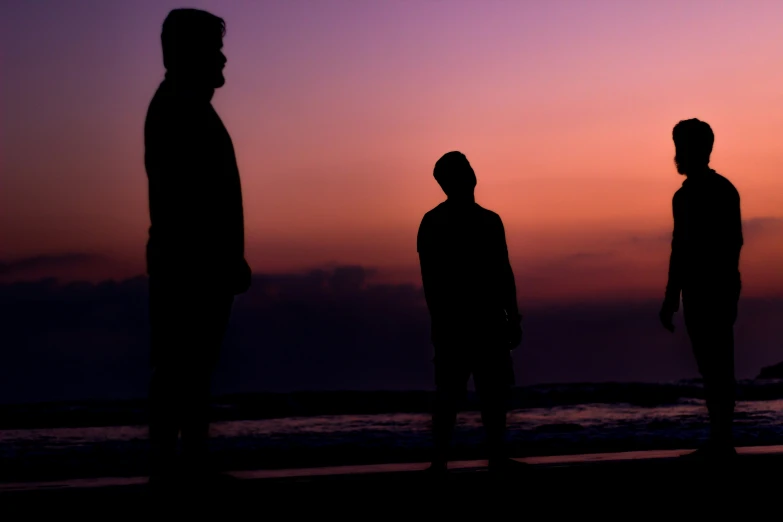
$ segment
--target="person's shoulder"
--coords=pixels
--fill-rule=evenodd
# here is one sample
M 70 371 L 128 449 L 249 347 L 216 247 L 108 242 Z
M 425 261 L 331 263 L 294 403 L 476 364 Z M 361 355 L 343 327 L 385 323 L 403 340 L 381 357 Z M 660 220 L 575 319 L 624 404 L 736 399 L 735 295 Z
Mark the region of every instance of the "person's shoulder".
M 475 207 L 479 213 L 483 216 L 488 217 L 492 217 L 497 216 L 499 217 L 497 213 L 487 208 L 480 205 L 481 204 L 475 203 Z
M 164 82 L 159 84 L 154 93 L 149 104 L 150 110 L 164 110 L 167 108 L 171 107 L 175 100 L 175 99 L 172 95 L 171 91 Z
M 484 222 L 494 225 L 498 224 L 502 225 L 502 220 L 499 214 L 480 205 L 476 204 L 477 210 L 480 217 Z
M 171 95 L 162 83 L 157 89 L 151 99 L 147 109 L 146 122 L 148 126 L 153 125 L 158 126 L 173 122 L 177 120 L 176 116 L 180 112 L 176 98 Z
M 194 114 L 193 108 L 183 96 L 177 95 L 173 88 L 164 81 L 157 88 L 150 102 L 148 109 L 148 115 L 151 114 L 159 118 L 167 118 L 175 120 Z
M 426 222 L 429 223 L 433 223 L 445 218 L 448 211 L 444 201 L 438 205 L 425 213 L 422 219 L 422 223 Z
M 686 185 L 684 181 L 682 185 L 678 190 L 676 190 L 672 198 L 673 203 L 675 203 L 675 204 L 682 199 L 685 195 L 686 189 Z
M 739 193 L 734 184 L 727 178 L 719 173 L 715 172 L 714 175 L 714 183 L 723 191 L 732 196 L 739 196 Z
M 422 231 L 427 229 L 431 227 L 437 220 L 440 213 L 439 206 L 425 212 L 422 218 L 419 227 L 419 234 L 421 235 Z
M 417 236 L 417 250 L 421 251 L 421 249 L 431 242 L 433 236 L 437 235 L 437 232 L 432 229 L 437 229 L 441 223 L 445 221 L 445 215 L 447 211 L 443 203 L 442 203 L 425 213 L 420 223 Z

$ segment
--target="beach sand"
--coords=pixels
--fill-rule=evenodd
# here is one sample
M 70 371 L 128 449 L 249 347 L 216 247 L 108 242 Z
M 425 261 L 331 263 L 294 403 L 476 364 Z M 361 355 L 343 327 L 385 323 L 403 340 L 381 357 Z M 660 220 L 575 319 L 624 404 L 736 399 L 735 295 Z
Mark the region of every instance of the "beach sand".
M 452 461 L 447 481 L 434 480 L 422 472 L 427 464 L 419 463 L 280 470 L 237 471 L 228 473 L 233 479 L 205 491 L 186 491 L 160 499 L 152 496 L 145 477 L 83 479 L 45 483 L 33 482 L 0 484 L 0 503 L 3 513 L 30 516 L 38 512 L 83 515 L 104 513 L 103 517 L 150 516 L 158 510 L 192 508 L 198 512 L 252 512 L 260 518 L 278 519 L 320 517 L 383 518 L 391 514 L 416 517 L 434 515 L 466 517 L 470 514 L 523 518 L 533 512 L 548 518 L 559 518 L 558 514 L 602 516 L 612 512 L 627 520 L 645 519 L 654 512 L 679 520 L 687 518 L 686 510 L 702 515 L 724 515 L 753 510 L 772 510 L 766 518 L 778 519 L 780 491 L 783 486 L 783 446 L 738 448 L 739 455 L 733 464 L 717 466 L 690 462 L 679 457 L 691 450 L 629 452 L 523 458 L 529 469 L 515 477 L 498 480 L 486 472 L 486 461 Z

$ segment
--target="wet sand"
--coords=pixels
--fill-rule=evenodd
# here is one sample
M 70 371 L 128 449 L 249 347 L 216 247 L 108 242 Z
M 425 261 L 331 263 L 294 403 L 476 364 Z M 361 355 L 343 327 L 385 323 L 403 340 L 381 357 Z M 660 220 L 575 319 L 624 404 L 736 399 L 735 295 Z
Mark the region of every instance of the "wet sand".
M 447 480 L 434 480 L 424 473 L 425 463 L 228 472 L 232 479 L 203 491 L 192 490 L 157 498 L 152 495 L 145 477 L 122 477 L 0 484 L 0 503 L 4 513 L 29 516 L 37 512 L 84 515 L 93 512 L 107 518 L 150 515 L 162 509 L 224 512 L 249 510 L 260 518 L 321 517 L 371 517 L 409 513 L 417 519 L 424 513 L 462 517 L 469 513 L 524 518 L 525 513 L 547 513 L 547 518 L 559 513 L 600 515 L 618 511 L 626 519 L 644 519 L 651 512 L 667 513 L 675 519 L 688 518 L 683 510 L 718 515 L 756 509 L 771 510 L 772 519 L 780 515 L 779 497 L 783 482 L 783 446 L 743 447 L 732 464 L 714 465 L 692 462 L 679 457 L 690 450 L 632 452 L 519 458 L 529 466 L 516 476 L 498 479 L 487 473 L 484 461 L 452 461 Z

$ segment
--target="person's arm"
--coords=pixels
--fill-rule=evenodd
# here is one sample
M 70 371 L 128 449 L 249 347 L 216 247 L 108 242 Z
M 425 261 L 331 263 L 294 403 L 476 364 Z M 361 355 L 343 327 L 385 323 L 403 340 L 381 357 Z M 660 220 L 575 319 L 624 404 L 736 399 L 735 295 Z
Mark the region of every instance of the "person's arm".
M 440 293 L 436 287 L 437 282 L 435 261 L 433 258 L 433 250 L 431 244 L 427 217 L 425 216 L 421 222 L 417 236 L 417 249 L 419 257 L 423 289 L 427 306 L 431 316 L 432 317 L 436 316 L 440 309 L 438 299 Z
M 721 273 L 725 273 L 729 279 L 725 282 L 731 285 L 730 289 L 738 300 L 741 289 L 741 282 L 728 274 L 738 274 L 740 261 L 740 254 L 744 243 L 742 229 L 742 224 L 739 193 L 733 188 L 724 194 L 724 201 L 719 211 L 721 217 L 718 221 L 720 229 L 716 231 L 716 241 L 719 246 L 719 250 L 715 260 L 721 264 Z
M 732 255 L 731 260 L 732 264 L 732 268 L 739 268 L 740 257 L 740 253 L 744 243 L 742 228 L 741 207 L 739 194 L 736 190 L 731 192 L 731 198 L 729 212 L 730 219 L 729 226 L 729 236 L 731 239 L 731 246 Z
M 514 276 L 509 257 L 504 226 L 499 216 L 498 219 L 498 237 L 500 277 L 500 286 L 502 305 L 506 311 L 509 321 L 518 323 L 521 319 L 518 307 L 516 286 Z
M 668 279 L 665 294 L 664 307 L 673 313 L 679 310 L 679 304 L 682 285 L 683 241 L 682 228 L 681 205 L 680 196 L 677 192 L 672 201 L 672 205 L 674 225 L 672 237 L 670 258 L 669 262 Z
M 500 299 L 507 316 L 507 333 L 508 349 L 513 350 L 521 344 L 523 335 L 521 322 L 522 318 L 518 308 L 516 286 L 514 276 L 509 257 L 504 227 L 502 221 L 498 215 L 497 224 L 497 253 Z
M 154 228 L 166 242 L 162 248 L 181 263 L 186 261 L 189 266 L 204 265 L 211 256 L 207 255 L 212 241 L 209 236 L 210 196 L 207 184 L 209 177 L 209 164 L 203 130 L 187 111 L 175 106 L 166 108 L 164 113 L 158 114 L 149 122 L 146 130 L 147 154 L 146 158 L 150 183 L 150 205 L 154 206 L 155 218 Z
M 427 305 L 431 315 L 436 316 L 439 308 L 436 296 L 438 293 L 435 288 L 435 284 L 434 269 L 432 260 L 426 252 L 419 252 L 420 267 L 424 294 Z

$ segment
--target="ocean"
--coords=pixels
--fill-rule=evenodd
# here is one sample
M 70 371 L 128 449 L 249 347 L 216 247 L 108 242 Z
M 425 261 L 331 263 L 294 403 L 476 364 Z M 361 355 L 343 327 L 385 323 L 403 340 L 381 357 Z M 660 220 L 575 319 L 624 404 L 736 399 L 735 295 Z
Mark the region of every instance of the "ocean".
M 219 397 L 214 400 L 211 449 L 217 465 L 227 470 L 427 461 L 430 444 L 430 392 L 302 392 L 286 394 L 257 394 Z M 514 456 L 549 455 L 696 447 L 709 433 L 701 384 L 697 380 L 672 383 L 619 383 L 540 385 L 516 389 L 508 418 L 509 440 Z M 146 406 L 143 400 L 107 402 L 87 401 L 63 403 L 0 405 L 0 481 L 49 480 L 80 477 L 145 475 L 147 468 Z M 783 380 L 739 382 L 735 434 L 738 446 L 783 444 Z M 482 459 L 482 429 L 475 396 L 471 393 L 458 421 L 453 459 Z

